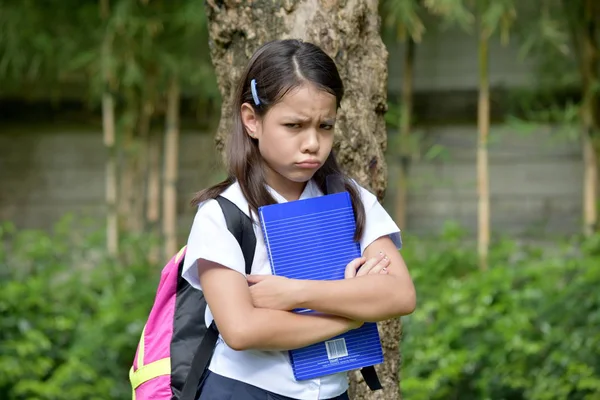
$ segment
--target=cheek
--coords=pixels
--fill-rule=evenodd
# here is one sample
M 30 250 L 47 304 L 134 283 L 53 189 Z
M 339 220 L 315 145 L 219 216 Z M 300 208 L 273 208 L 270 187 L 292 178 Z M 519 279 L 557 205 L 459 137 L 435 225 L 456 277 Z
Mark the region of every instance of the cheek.
M 321 143 L 322 143 L 322 148 L 328 151 L 330 151 L 332 147 L 334 140 L 334 134 L 335 133 L 331 132 L 329 134 L 323 135 Z
M 259 150 L 262 156 L 269 161 L 276 161 L 286 157 L 289 152 L 290 145 L 288 140 L 279 132 L 275 129 L 272 128 L 263 130 L 259 144 Z
M 276 127 L 265 127 L 262 133 L 262 139 L 259 143 L 259 149 L 268 153 L 273 157 L 282 157 L 286 154 L 289 154 L 297 145 L 295 138 L 288 133 L 284 128 Z

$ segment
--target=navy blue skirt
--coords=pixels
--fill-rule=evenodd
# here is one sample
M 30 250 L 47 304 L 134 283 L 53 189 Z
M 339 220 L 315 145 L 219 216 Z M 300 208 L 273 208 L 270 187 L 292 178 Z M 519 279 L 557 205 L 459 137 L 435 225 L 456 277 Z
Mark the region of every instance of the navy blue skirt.
M 295 400 L 295 399 L 270 392 L 249 384 L 222 376 L 211 372 L 207 370 L 202 380 L 200 387 L 200 394 L 197 400 Z M 348 394 L 345 393 L 330 400 L 349 400 Z

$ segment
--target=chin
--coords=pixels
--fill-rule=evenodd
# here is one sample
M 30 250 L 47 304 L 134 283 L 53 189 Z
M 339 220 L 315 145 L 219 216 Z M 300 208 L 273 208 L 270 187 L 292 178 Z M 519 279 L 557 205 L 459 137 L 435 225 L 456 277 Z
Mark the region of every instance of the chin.
M 314 172 L 307 172 L 303 173 L 294 173 L 286 175 L 285 174 L 285 178 L 293 182 L 300 183 L 305 183 L 309 181 L 313 178 L 314 174 Z

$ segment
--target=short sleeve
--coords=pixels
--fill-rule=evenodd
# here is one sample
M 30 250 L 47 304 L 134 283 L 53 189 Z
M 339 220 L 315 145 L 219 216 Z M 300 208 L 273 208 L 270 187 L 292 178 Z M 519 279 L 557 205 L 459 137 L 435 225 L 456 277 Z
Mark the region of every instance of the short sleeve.
M 245 275 L 245 263 L 242 251 L 238 243 L 235 238 L 227 228 L 223 213 L 219 205 L 216 200 L 208 200 L 200 205 L 194 219 L 187 243 L 186 254 L 182 271 L 183 278 L 187 280 L 191 286 L 197 289 L 201 289 L 197 267 L 197 260 L 202 259 L 210 261 L 235 270 Z
M 389 236 L 392 241 L 399 250 L 402 246 L 400 229 L 387 212 L 379 202 L 376 196 L 361 186 L 357 185 L 363 202 L 366 216 L 366 222 L 362 238 L 360 242 L 362 252 L 373 242 L 383 236 Z

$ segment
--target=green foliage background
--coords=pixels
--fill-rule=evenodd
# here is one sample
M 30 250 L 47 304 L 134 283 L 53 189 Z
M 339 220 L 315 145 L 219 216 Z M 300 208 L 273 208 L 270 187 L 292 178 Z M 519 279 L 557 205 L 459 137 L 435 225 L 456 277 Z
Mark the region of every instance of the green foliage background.
M 131 399 L 128 372 L 143 325 L 151 306 L 161 270 L 144 261 L 152 239 L 145 237 L 125 237 L 123 245 L 127 253 L 121 260 L 112 260 L 104 254 L 104 240 L 101 234 L 91 232 L 85 236 L 74 234 L 81 231 L 71 219 L 66 219 L 50 234 L 34 231 L 16 231 L 9 225 L 3 226 L 1 238 L 4 244 L 0 251 L 0 398 L 8 400 L 59 399 Z
M 595 236 L 582 243 L 555 243 L 555 247 L 543 249 L 532 246 L 520 246 L 512 240 L 501 241 L 492 250 L 491 270 L 482 272 L 478 268 L 474 246 L 466 247 L 464 235 L 452 224 L 434 246 L 409 242 L 404 253 L 408 260 L 418 290 L 419 302 L 417 310 L 413 315 L 404 319 L 404 335 L 402 343 L 403 364 L 401 386 L 406 399 L 527 399 L 534 400 L 567 399 L 600 399 L 600 329 L 600 236 Z
M 600 398 L 600 234 L 582 241 L 577 238 L 542 247 L 522 245 L 507 239 L 492 245 L 489 271 L 479 272 L 474 246 L 458 227 L 450 224 L 440 237 L 429 239 L 406 237 L 403 253 L 417 286 L 419 302 L 416 312 L 403 320 L 401 388 L 405 399 L 488 399 L 579 400 Z M 106 256 L 104 235 L 74 218 L 66 218 L 51 232 L 19 231 L 7 223 L 0 228 L 0 400 L 37 400 L 131 399 L 128 373 L 144 321 L 152 304 L 162 265 L 149 265 L 147 256 L 158 241 L 150 235 L 126 235 L 121 240 L 122 253 L 117 260 Z M 202 1 L 186 0 L 114 0 L 106 20 L 101 17 L 97 2 L 62 2 L 0 1 L 0 87 L 2 94 L 28 96 L 36 93 L 51 98 L 77 94 L 97 109 L 105 83 L 100 72 L 105 62 L 112 78 L 111 85 L 122 125 L 132 125 L 146 102 L 163 113 L 165 85 L 175 76 L 199 111 L 220 98 L 209 57 L 209 41 Z M 409 35 L 418 43 L 426 32 L 423 16 L 431 12 L 445 24 L 455 24 L 473 32 L 475 3 L 488 26 L 504 38 L 510 27 L 519 41 L 522 53 L 538 57 L 540 85 L 548 90 L 528 94 L 514 93 L 516 110 L 529 122 L 575 122 L 578 118 L 578 104 L 554 104 L 554 89 L 568 86 L 580 91 L 579 72 L 569 33 L 569 23 L 578 22 L 583 1 L 564 3 L 552 1 L 532 2 L 514 19 L 513 1 L 395 0 L 382 2 L 389 40 L 405 40 Z M 105 39 L 112 43 L 109 56 L 103 59 L 101 50 Z M 396 124 L 401 118 L 390 113 L 389 118 Z
M 404 318 L 403 357 L 401 388 L 406 399 L 597 399 L 600 394 L 600 235 L 583 242 L 559 243 L 549 249 L 520 245 L 511 240 L 500 241 L 492 250 L 491 270 L 482 273 L 477 269 L 476 254 L 459 227 L 449 224 L 441 236 L 429 241 L 406 236 L 404 254 L 418 289 L 419 306 L 412 316 Z M 152 237 L 127 237 L 122 240 L 125 253 L 120 260 L 112 260 L 103 253 L 103 234 L 91 230 L 84 236 L 75 235 L 84 229 L 76 219 L 66 218 L 53 232 L 17 231 L 8 224 L 2 227 L 0 259 L 0 395 L 7 400 L 39 400 L 130 399 L 128 373 L 143 324 L 153 301 L 161 266 L 147 264 L 145 255 L 154 242 Z

